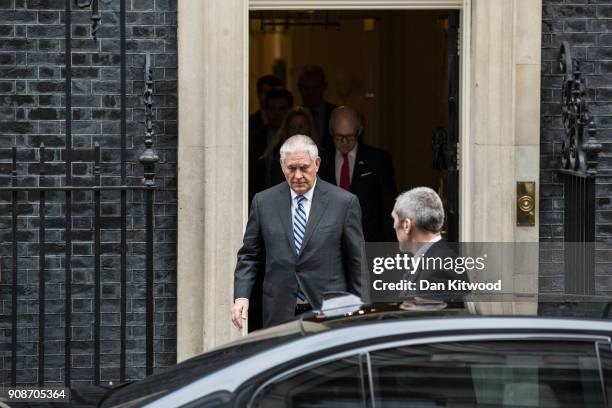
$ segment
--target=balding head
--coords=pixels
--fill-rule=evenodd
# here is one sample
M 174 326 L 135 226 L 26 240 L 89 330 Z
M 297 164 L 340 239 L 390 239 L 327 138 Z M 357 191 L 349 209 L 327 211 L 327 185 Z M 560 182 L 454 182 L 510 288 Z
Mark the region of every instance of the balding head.
M 330 119 L 330 133 L 333 137 L 333 140 L 336 148 L 341 154 L 346 154 L 352 150 L 357 142 L 358 138 L 361 134 L 363 128 L 361 118 L 355 110 L 347 106 L 341 106 L 333 110 Z

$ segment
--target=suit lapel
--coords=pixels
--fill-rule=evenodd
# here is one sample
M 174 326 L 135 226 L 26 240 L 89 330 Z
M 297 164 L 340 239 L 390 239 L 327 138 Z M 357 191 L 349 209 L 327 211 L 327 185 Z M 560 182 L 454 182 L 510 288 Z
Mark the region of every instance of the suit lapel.
M 361 148 L 361 143 L 357 147 L 357 151 L 353 173 L 351 181 L 350 191 L 354 193 L 356 187 L 358 186 L 361 180 L 361 176 L 364 171 L 365 161 L 363 157 L 363 152 Z
M 301 248 L 300 255 L 303 253 L 311 237 L 327 207 L 328 201 L 327 192 L 324 187 L 320 187 L 323 183 L 318 179 L 316 184 L 307 224 L 305 236 Z
M 285 185 L 279 191 L 279 211 L 278 213 L 281 220 L 282 225 L 290 245 L 292 253 L 295 257 L 296 253 L 295 245 L 293 237 L 292 217 L 291 210 L 291 194 L 287 183 L 282 183 Z

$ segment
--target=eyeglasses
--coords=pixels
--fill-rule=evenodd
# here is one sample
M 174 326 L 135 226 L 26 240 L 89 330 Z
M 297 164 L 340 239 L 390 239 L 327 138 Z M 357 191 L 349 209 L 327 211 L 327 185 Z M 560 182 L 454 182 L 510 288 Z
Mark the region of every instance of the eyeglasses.
M 354 135 L 333 135 L 334 139 L 339 142 L 353 142 L 356 138 L 356 136 Z

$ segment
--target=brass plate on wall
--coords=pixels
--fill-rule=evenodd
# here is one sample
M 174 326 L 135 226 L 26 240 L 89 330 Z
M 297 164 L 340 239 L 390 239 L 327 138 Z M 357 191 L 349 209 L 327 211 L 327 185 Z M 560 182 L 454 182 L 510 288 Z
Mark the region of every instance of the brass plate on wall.
M 536 186 L 535 182 L 531 181 L 519 181 L 517 184 L 517 226 L 535 226 L 535 209 L 536 200 L 535 196 Z

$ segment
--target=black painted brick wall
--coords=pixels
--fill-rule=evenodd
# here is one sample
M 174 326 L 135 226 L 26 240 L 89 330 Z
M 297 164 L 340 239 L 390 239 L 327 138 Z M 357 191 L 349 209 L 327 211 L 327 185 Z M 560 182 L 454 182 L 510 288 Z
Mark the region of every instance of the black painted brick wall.
M 556 171 L 559 167 L 563 128 L 560 115 L 560 98 L 562 78 L 557 60 L 562 41 L 567 40 L 571 44 L 574 58 L 579 59 L 588 90 L 588 100 L 598 128 L 597 136 L 603 147 L 599 162 L 600 177 L 597 181 L 596 194 L 596 241 L 612 243 L 612 154 L 612 2 L 608 0 L 543 0 L 541 115 L 541 127 L 540 226 L 540 238 L 542 242 L 563 241 L 564 199 L 563 185 Z M 550 251 L 541 259 L 540 276 L 540 291 L 559 292 L 564 290 L 563 270 L 559 263 L 561 254 Z M 602 294 L 612 294 L 612 264 L 604 259 L 597 259 L 596 270 L 596 291 Z
M 65 0 L 0 0 L 0 186 L 10 184 L 10 146 L 19 147 L 19 185 L 62 185 L 65 166 L 62 160 L 65 143 L 65 43 L 64 38 Z M 144 148 L 144 109 L 142 101 L 144 52 L 152 52 L 154 87 L 154 146 L 160 157 L 156 181 L 163 189 L 155 193 L 155 367 L 172 365 L 176 359 L 176 190 L 177 105 L 176 0 L 127 0 L 127 88 L 128 184 L 140 184 L 143 171 L 137 159 Z M 119 0 L 100 0 L 102 19 L 97 42 L 90 37 L 90 12 L 72 7 L 73 147 L 78 150 L 91 150 L 96 141 L 102 148 L 102 184 L 120 184 L 119 63 Z M 74 193 L 73 201 L 72 372 L 73 384 L 92 381 L 93 375 L 93 219 L 92 192 Z M 37 383 L 38 299 L 38 240 L 39 210 L 37 193 L 20 194 L 19 227 L 18 382 L 25 385 Z M 49 385 L 60 384 L 64 377 L 64 220 L 65 203 L 63 194 L 50 193 L 46 207 L 47 247 L 46 291 L 47 323 L 45 344 L 46 360 L 45 380 Z M 102 219 L 102 361 L 101 377 L 103 381 L 118 381 L 119 353 L 119 193 L 103 193 Z M 144 287 L 145 209 L 143 193 L 129 192 L 128 197 L 128 340 L 127 373 L 130 380 L 144 377 Z M 0 192 L 0 387 L 10 381 L 11 292 L 11 209 L 10 194 Z M 91 161 L 73 163 L 73 185 L 89 185 L 93 182 Z M 39 178 L 38 147 L 43 142 L 47 149 L 46 177 Z M 77 155 L 81 160 L 92 160 L 87 154 Z

